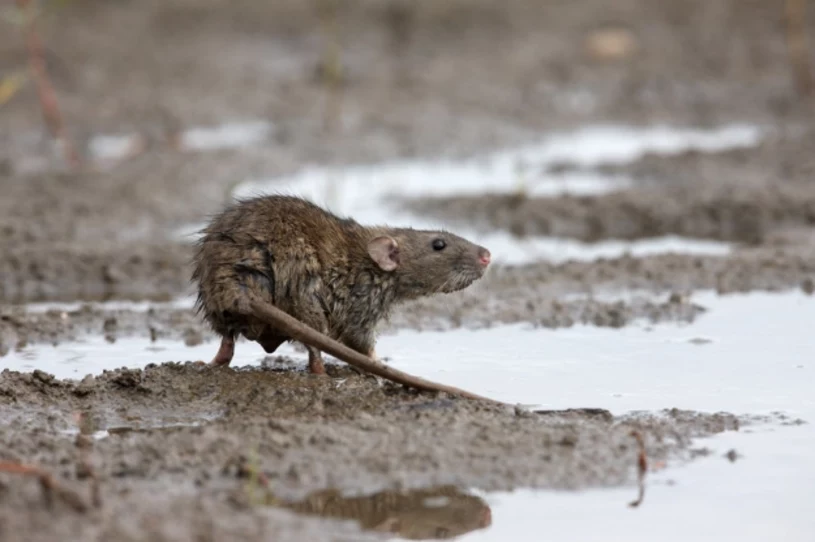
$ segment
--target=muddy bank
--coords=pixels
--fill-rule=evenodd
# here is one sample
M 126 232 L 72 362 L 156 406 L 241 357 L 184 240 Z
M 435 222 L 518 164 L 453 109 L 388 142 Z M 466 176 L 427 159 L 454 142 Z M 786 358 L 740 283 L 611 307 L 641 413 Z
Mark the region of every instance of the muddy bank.
M 648 231 L 709 233 L 711 237 L 733 237 L 743 240 L 760 240 L 762 244 L 737 247 L 731 256 L 670 254 L 636 257 L 629 256 L 560 263 L 541 262 L 525 266 L 497 266 L 475 287 L 485 299 L 473 299 L 470 292 L 444 298 L 444 304 L 427 300 L 447 318 L 468 311 L 474 304 L 488 316 L 506 312 L 502 300 L 526 294 L 536 305 L 564 293 L 589 292 L 613 288 L 642 289 L 661 292 L 715 288 L 722 292 L 798 288 L 815 278 L 815 236 L 810 225 L 815 210 L 807 200 L 790 199 L 793 209 L 769 206 L 761 209 L 738 198 L 717 199 L 690 209 L 656 194 L 649 196 L 638 193 L 601 198 L 563 198 L 551 201 L 530 199 L 518 211 L 516 203 L 506 206 L 507 197 L 458 198 L 445 203 L 444 216 L 452 218 L 456 209 L 469 218 L 476 209 L 497 225 L 531 230 L 556 228 L 562 233 L 591 237 L 600 231 L 639 236 Z M 193 251 L 186 245 L 145 243 L 121 246 L 72 246 L 58 249 L 40 245 L 7 248 L 0 262 L 0 302 L 9 304 L 42 301 L 96 301 L 113 299 L 162 301 L 192 293 L 190 259 Z M 648 200 L 670 208 L 663 214 L 652 213 Z M 498 303 L 497 309 L 485 307 L 492 298 Z
M 637 320 L 656 322 L 691 322 L 706 309 L 693 301 L 692 291 L 715 290 L 722 294 L 755 291 L 779 291 L 799 288 L 809 294 L 815 290 L 815 254 L 803 251 L 798 245 L 784 247 L 742 250 L 729 257 L 698 256 L 670 254 L 637 258 L 626 256 L 586 262 L 574 261 L 560 264 L 540 263 L 516 267 L 496 266 L 479 282 L 462 292 L 414 301 L 397 308 L 389 320 L 382 325 L 382 332 L 403 328 L 419 330 L 442 330 L 460 327 L 479 328 L 505 323 L 528 322 L 542 327 L 555 328 L 583 324 L 620 328 Z M 159 303 L 148 309 L 109 308 L 91 303 L 69 310 L 29 311 L 23 306 L 6 306 L 0 309 L 0 354 L 26 344 L 63 342 L 92 334 L 101 334 L 112 339 L 131 336 L 179 339 L 193 345 L 212 338 L 211 333 L 192 309 L 168 307 Z M 620 291 L 644 292 L 613 301 Z M 592 298 L 593 294 L 603 295 L 602 299 Z M 177 273 L 178 281 L 187 279 Z
M 622 327 L 638 319 L 650 322 L 690 322 L 706 309 L 679 296 L 666 296 L 664 300 L 636 297 L 630 300 L 606 301 L 592 299 L 558 300 L 546 294 L 531 296 L 520 292 L 490 301 L 485 291 L 467 296 L 452 296 L 410 303 L 399 308 L 380 330 L 386 333 L 401 329 L 430 330 L 446 330 L 460 327 L 481 328 L 503 323 L 527 322 L 547 328 L 567 327 L 578 324 L 589 324 L 604 327 Z M 103 335 L 110 343 L 121 337 L 149 337 L 153 340 L 162 339 L 182 340 L 190 347 L 216 338 L 193 309 L 173 308 L 158 304 L 144 310 L 121 308 L 106 308 L 102 305 L 84 304 L 80 308 L 67 310 L 57 309 L 29 312 L 23 307 L 0 307 L 0 356 L 31 344 L 57 344 L 94 335 Z
M 713 289 L 722 294 L 746 292 L 753 290 L 776 291 L 798 288 L 811 293 L 815 272 L 815 258 L 796 247 L 787 247 L 769 250 L 761 249 L 740 251 L 728 257 L 693 256 L 670 254 L 639 258 L 629 256 L 596 260 L 592 262 L 569 262 L 557 265 L 544 263 L 508 268 L 504 274 L 495 273 L 496 281 L 542 289 L 548 288 L 547 277 L 564 277 L 561 281 L 552 281 L 567 290 L 587 292 L 624 289 L 645 290 L 653 292 L 685 292 L 700 289 Z
M 188 363 L 151 366 L 143 370 L 116 370 L 80 382 L 57 380 L 44 373 L 23 374 L 6 371 L 0 374 L 0 408 L 6 429 L 0 435 L 0 459 L 32 462 L 45 468 L 87 500 L 89 481 L 76 472 L 81 448 L 66 431 L 77 430 L 77 413 L 84 414 L 83 431 L 107 431 L 107 437 L 95 440 L 82 461 L 92 466 L 99 483 L 103 507 L 82 516 L 61 502 L 48 510 L 34 481 L 3 474 L 2 513 L 5 540 L 21 540 L 34 533 L 48 540 L 69 534 L 82 540 L 96 532 L 141 526 L 134 540 L 161 532 L 180 519 L 191 532 L 215 530 L 207 511 L 218 514 L 218 529 L 232 529 L 249 518 L 259 530 L 250 539 L 266 538 L 279 529 L 280 540 L 299 535 L 308 524 L 293 518 L 272 526 L 263 521 L 270 513 L 247 498 L 247 468 L 263 474 L 272 502 L 300 500 L 325 487 L 367 495 L 384 489 L 429 487 L 447 484 L 493 490 L 516 487 L 573 488 L 630 484 L 635 478 L 637 447 L 630 433 L 634 428 L 643 434 L 651 460 L 685 461 L 703 453 L 694 448 L 693 438 L 739 428 L 750 421 L 728 414 L 708 414 L 671 410 L 656 414 L 634 414 L 618 417 L 596 409 L 538 413 L 413 392 L 331 365 L 329 379 L 289 371 L 213 369 Z M 158 503 L 177 514 L 154 514 Z M 195 427 L 158 427 L 178 423 L 198 423 Z M 135 502 L 145 503 L 137 508 L 120 517 Z M 142 530 L 149 516 L 154 529 Z M 265 495 L 263 487 L 255 487 L 255 495 Z
M 558 174 L 577 171 L 627 177 L 635 180 L 632 187 L 597 196 L 528 197 L 523 192 L 513 195 L 481 195 L 476 197 L 426 198 L 405 201 L 404 206 L 411 211 L 432 216 L 456 224 L 476 225 L 483 231 L 499 228 L 518 236 L 547 235 L 593 242 L 611 239 L 631 240 L 670 235 L 725 241 L 754 246 L 800 245 L 802 253 L 812 253 L 815 236 L 815 193 L 811 181 L 815 167 L 810 150 L 815 142 L 815 132 L 809 129 L 781 129 L 769 131 L 756 147 L 711 152 L 690 151 L 672 155 L 651 153 L 627 164 L 600 164 L 594 167 L 583 167 L 568 163 L 556 164 L 543 173 Z
M 791 230 L 811 230 L 815 223 L 815 186 L 774 184 L 751 186 L 731 178 L 720 178 L 715 181 L 708 179 L 665 187 L 641 187 L 600 196 L 527 197 L 523 195 L 487 195 L 470 197 L 426 198 L 408 201 L 404 206 L 412 211 L 448 221 L 453 224 L 476 225 L 483 231 L 498 229 L 506 230 L 519 237 L 541 235 L 575 239 L 590 242 L 612 239 L 630 240 L 670 235 L 717 240 L 755 245 L 764 243 Z
M 587 169 L 566 163 L 557 165 L 554 169 L 562 173 L 582 170 L 614 175 L 623 175 L 658 185 L 707 184 L 716 184 L 724 180 L 736 181 L 740 186 L 773 185 L 778 183 L 810 185 L 815 174 L 815 159 L 811 151 L 815 143 L 815 132 L 807 126 L 800 129 L 781 129 L 776 133 L 767 134 L 757 146 L 747 149 L 734 149 L 718 152 L 705 152 L 691 151 L 669 156 L 650 153 L 635 161 L 625 164 L 601 164 L 596 167 Z
M 0 258 L 0 303 L 18 303 L 42 301 L 58 301 L 124 299 L 166 300 L 190 288 L 189 268 L 192 252 L 185 247 L 166 243 L 146 243 L 120 245 L 76 245 L 58 248 L 40 244 L 23 247 L 7 247 Z

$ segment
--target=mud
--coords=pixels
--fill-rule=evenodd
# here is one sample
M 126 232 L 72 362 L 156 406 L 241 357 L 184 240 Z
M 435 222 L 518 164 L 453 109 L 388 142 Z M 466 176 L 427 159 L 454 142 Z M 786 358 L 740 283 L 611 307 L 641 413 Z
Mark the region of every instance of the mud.
M 405 202 L 417 212 L 522 236 L 549 234 L 589 241 L 674 234 L 735 242 L 733 255 L 716 257 L 677 254 L 495 267 L 477 286 L 459 294 L 405 305 L 381 331 L 489 326 L 517 321 L 555 328 L 581 323 L 622 328 L 635 320 L 691 322 L 707 309 L 693 302 L 693 291 L 815 290 L 810 105 L 797 97 L 788 67 L 781 6 L 760 0 L 623 1 L 570 3 L 481 0 L 412 3 L 399 0 L 343 2 L 335 21 L 321 0 L 274 2 L 74 0 L 42 25 L 47 59 L 69 132 L 86 160 L 81 171 L 69 171 L 46 134 L 31 84 L 0 103 L 0 354 L 37 343 L 66 343 L 85 336 L 173 338 L 193 344 L 213 338 L 190 309 L 159 304 L 142 311 L 94 303 L 105 300 L 170 301 L 189 294 L 190 247 L 171 232 L 222 208 L 235 184 L 247 178 L 269 178 L 292 173 L 305 164 L 345 165 L 401 158 L 463 157 L 537 139 L 542 132 L 600 122 L 710 126 L 733 121 L 769 125 L 774 135 L 755 149 L 647 157 L 627 166 L 598 165 L 600 171 L 632 176 L 634 188 L 597 197 L 481 197 Z M 395 531 L 408 538 L 445 537 L 484 526 L 490 509 L 467 489 L 570 488 L 628 484 L 635 491 L 637 451 L 631 428 L 643 433 L 649 458 L 673 464 L 703 455 L 695 439 L 751 423 L 732 414 L 675 411 L 617 417 L 582 404 L 567 412 L 532 412 L 415 393 L 332 365 L 329 379 L 312 378 L 281 363 L 222 370 L 165 360 L 157 353 L 155 366 L 63 381 L 42 372 L 0 374 L 0 459 L 40 465 L 89 504 L 80 514 L 56 497 L 49 507 L 36 480 L 0 472 L 0 540 L 366 540 Z M 195 151 L 178 144 L 182 130 L 237 120 L 267 120 L 273 128 L 262 141 L 229 149 Z M 144 143 L 143 150 L 116 163 L 94 160 L 94 136 L 127 134 Z M 0 77 L 26 67 L 24 43 L 17 29 L 0 31 Z M 95 301 L 75 309 L 29 310 L 34 301 Z M 333 93 L 328 60 L 338 50 L 343 64 Z M 98 477 L 102 507 L 90 507 L 91 471 Z M 627 46 L 613 47 L 598 32 L 611 29 Z M 81 423 L 100 438 L 77 437 Z
M 100 486 L 103 507 L 83 516 L 59 503 L 48 509 L 34 484 L 5 477 L 2 513 L 4 540 L 23 540 L 33 533 L 52 537 L 59 533 L 81 538 L 147 521 L 149 533 L 161 533 L 178 519 L 169 514 L 155 514 L 154 505 L 254 518 L 249 524 L 262 525 L 252 539 L 273 535 L 285 539 L 300 535 L 297 521 L 284 523 L 289 527 L 276 532 L 259 520 L 267 515 L 262 503 L 312 511 L 323 487 L 358 496 L 443 485 L 500 489 L 523 486 L 568 489 L 629 483 L 633 480 L 638 449 L 629 432 L 634 428 L 644 434 L 649 454 L 654 460 L 684 461 L 693 458 L 689 447 L 694 438 L 742 427 L 752 420 L 727 414 L 703 414 L 677 410 L 617 417 L 603 411 L 536 412 L 414 392 L 331 365 L 328 378 L 313 378 L 286 370 L 216 369 L 178 362 L 136 370 L 115 370 L 79 381 L 62 381 L 42 372 L 23 374 L 5 370 L 0 376 L 1 410 L 6 429 L 0 436 L 0 459 L 33 463 L 52 472 L 59 480 L 85 497 L 90 482 L 77 472 L 80 450 L 70 433 L 79 431 L 79 413 L 89 422 L 81 424 L 85 434 L 107 431 L 105 438 L 95 438 L 85 462 L 91 465 Z M 463 512 L 471 527 L 483 520 L 483 506 L 468 506 L 475 519 Z M 399 515 L 391 513 L 386 518 L 391 531 L 399 526 Z M 439 520 L 431 515 L 424 520 L 435 529 Z M 124 513 L 138 501 L 147 504 Z M 133 516 L 122 524 L 119 520 L 122 514 Z M 422 529 L 422 522 L 410 522 L 414 529 Z M 205 533 L 217 528 L 208 524 Z M 322 515 L 337 516 L 324 509 Z
M 789 231 L 810 233 L 815 221 L 815 187 L 810 185 L 794 186 L 777 184 L 768 186 L 751 187 L 741 178 L 738 183 L 716 182 L 704 177 L 675 187 L 663 188 L 642 187 L 601 196 L 535 198 L 515 195 L 423 199 L 405 204 L 408 209 L 460 224 L 475 224 L 483 230 L 504 229 L 519 237 L 541 235 L 569 238 L 590 242 L 612 239 L 638 239 L 670 235 L 726 241 L 748 245 L 775 244 L 783 242 Z M 738 180 L 735 176 L 725 180 Z
M 678 295 L 655 299 L 642 295 L 626 300 L 607 301 L 590 298 L 568 300 L 556 299 L 550 291 L 536 293 L 516 282 L 516 286 L 504 286 L 502 299 L 495 299 L 488 295 L 490 284 L 469 295 L 415 302 L 400 307 L 380 329 L 383 334 L 400 329 L 429 330 L 444 330 L 464 327 L 475 329 L 502 323 L 526 322 L 549 328 L 568 327 L 577 324 L 590 324 L 605 327 L 621 327 L 637 320 L 653 323 L 666 321 L 690 322 L 706 309 Z M 190 347 L 215 337 L 203 320 L 190 309 L 173 309 L 155 305 L 146 310 L 110 309 L 98 304 L 85 304 L 75 310 L 52 309 L 30 312 L 23 306 L 8 306 L 0 309 L 0 357 L 13 349 L 21 349 L 32 344 L 57 344 L 100 333 L 110 342 L 115 342 L 118 337 L 148 336 L 154 341 L 160 339 L 182 340 Z M 501 277 L 493 280 L 496 285 Z
M 798 246 L 806 253 L 812 252 L 815 218 L 815 193 L 811 181 L 815 168 L 810 151 L 815 133 L 807 129 L 772 132 L 755 148 L 710 152 L 690 151 L 674 155 L 651 154 L 627 164 L 601 164 L 589 168 L 567 163 L 556 164 L 545 172 L 558 174 L 580 171 L 627 177 L 635 180 L 634 187 L 599 196 L 527 197 L 522 189 L 518 194 L 447 198 L 420 198 L 403 201 L 404 207 L 416 213 L 442 218 L 452 224 L 474 225 L 485 231 L 500 228 L 518 236 L 546 235 L 594 242 L 611 239 L 638 239 L 671 235 L 731 242 L 753 248 L 768 247 L 767 254 L 780 246 Z
M 805 189 L 811 182 L 815 167 L 815 159 L 810 151 L 815 143 L 815 133 L 808 125 L 798 129 L 780 127 L 772 133 L 766 134 L 757 146 L 747 149 L 733 149 L 714 153 L 691 151 L 670 156 L 647 154 L 638 160 L 625 164 L 601 164 L 588 169 L 608 174 L 623 175 L 654 184 L 718 183 L 729 178 L 750 186 L 783 184 L 782 188 Z M 553 168 L 562 173 L 584 169 L 569 163 L 560 163 Z
M 620 327 L 639 320 L 654 322 L 692 322 L 706 307 L 693 302 L 692 291 L 714 289 L 722 295 L 756 290 L 775 291 L 800 289 L 810 295 L 815 289 L 815 254 L 807 254 L 799 244 L 768 249 L 743 250 L 731 257 L 697 256 L 671 254 L 639 258 L 628 256 L 586 262 L 578 261 L 559 264 L 540 263 L 523 266 L 495 268 L 478 284 L 461 293 L 416 301 L 400 306 L 380 330 L 384 333 L 403 328 L 419 330 L 442 330 L 460 327 L 481 328 L 500 323 L 526 322 L 549 328 L 586 324 L 608 327 Z M 111 341 L 119 337 L 140 336 L 155 339 L 179 339 L 193 345 L 214 337 L 204 323 L 191 309 L 176 309 L 157 303 L 147 310 L 111 309 L 97 303 L 87 303 L 76 309 L 66 310 L 58 307 L 44 311 L 28 311 L 24 305 L 0 306 L 0 357 L 12 349 L 39 343 L 57 344 L 92 334 L 102 334 Z M 595 294 L 613 297 L 620 290 L 644 292 L 627 299 L 612 300 L 595 298 Z

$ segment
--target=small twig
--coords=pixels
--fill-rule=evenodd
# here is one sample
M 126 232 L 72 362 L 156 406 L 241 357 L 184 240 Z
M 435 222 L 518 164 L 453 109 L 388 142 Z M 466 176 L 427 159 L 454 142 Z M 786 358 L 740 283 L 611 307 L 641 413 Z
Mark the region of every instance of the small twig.
M 238 465 L 238 475 L 248 477 L 251 485 L 258 485 L 268 489 L 269 483 L 268 477 L 260 468 L 258 464 L 257 453 L 252 449 L 252 459 L 242 458 Z
M 327 91 L 326 104 L 324 111 L 323 128 L 326 133 L 332 133 L 340 119 L 342 100 L 342 62 L 341 58 L 338 31 L 338 0 L 321 0 L 320 5 L 320 21 L 325 41 L 321 70 Z
M 639 490 L 638 497 L 636 500 L 629 503 L 629 507 L 638 507 L 643 502 L 645 494 L 645 479 L 648 468 L 648 462 L 643 438 L 640 432 L 636 430 L 634 430 L 629 434 L 636 439 L 639 448 L 637 466 L 638 464 L 638 482 Z
M 247 490 L 249 493 L 249 498 L 250 502 L 260 503 L 262 501 L 255 498 L 255 490 L 258 486 L 268 493 L 269 485 L 268 479 L 265 474 L 261 471 L 256 453 L 253 449 L 252 454 L 252 459 L 243 465 L 245 472 L 249 477 L 249 481 L 247 485 Z
M 260 468 L 256 452 L 253 448 L 250 452 L 251 458 L 242 456 L 229 462 L 228 466 L 234 465 L 237 468 L 236 473 L 239 478 L 249 478 L 244 487 L 249 503 L 257 505 L 263 504 L 268 499 L 267 495 L 271 494 L 269 489 L 270 483 L 268 477 Z M 261 489 L 264 493 L 259 499 L 256 494 L 256 489 Z
M 88 507 L 81 497 L 75 492 L 60 485 L 52 475 L 46 471 L 34 466 L 6 461 L 0 461 L 0 472 L 4 472 L 12 474 L 19 474 L 38 478 L 45 498 L 47 503 L 51 504 L 54 494 L 77 512 L 83 512 L 87 511 Z
M 78 476 L 90 478 L 90 490 L 91 502 L 94 507 L 98 508 L 102 506 L 101 494 L 99 481 L 95 471 L 87 457 L 82 453 L 77 468 Z
M 786 0 L 785 7 L 785 16 L 787 29 L 786 33 L 789 58 L 798 91 L 802 96 L 811 96 L 815 88 L 815 84 L 810 63 L 810 53 L 807 30 L 806 0 Z
M 63 146 L 64 156 L 69 165 L 74 168 L 78 167 L 81 162 L 79 155 L 75 147 L 66 135 L 62 116 L 59 109 L 55 91 L 48 75 L 45 59 L 44 48 L 37 29 L 37 15 L 29 0 L 16 0 L 18 8 L 26 13 L 25 19 L 25 27 L 26 41 L 28 52 L 29 68 L 36 87 L 44 120 L 52 136 Z
M 79 460 L 77 466 L 77 474 L 79 478 L 90 478 L 90 490 L 91 502 L 94 507 L 99 508 L 102 504 L 99 480 L 91 461 L 90 456 L 93 446 L 93 425 L 89 416 L 84 412 L 80 412 L 78 416 L 78 423 L 80 432 L 77 436 L 75 443 L 79 450 Z

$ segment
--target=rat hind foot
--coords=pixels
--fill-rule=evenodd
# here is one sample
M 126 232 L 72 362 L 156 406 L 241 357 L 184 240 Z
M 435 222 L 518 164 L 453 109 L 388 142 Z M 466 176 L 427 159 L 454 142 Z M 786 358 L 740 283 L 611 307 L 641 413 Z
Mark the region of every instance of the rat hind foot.
M 319 350 L 312 347 L 307 347 L 309 354 L 309 360 L 308 369 L 309 373 L 317 375 L 325 375 L 326 373 L 321 354 Z
M 234 354 L 234 347 L 235 343 L 234 339 L 227 337 L 223 337 L 218 351 L 210 364 L 214 366 L 228 366 L 230 363 Z

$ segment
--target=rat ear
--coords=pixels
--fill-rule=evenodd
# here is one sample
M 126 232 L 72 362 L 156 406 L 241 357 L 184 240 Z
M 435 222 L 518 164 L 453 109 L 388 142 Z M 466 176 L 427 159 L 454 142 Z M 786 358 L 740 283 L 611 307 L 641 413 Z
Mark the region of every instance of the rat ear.
M 369 255 L 376 264 L 384 271 L 392 271 L 396 269 L 400 263 L 399 252 L 399 246 L 394 238 L 387 236 L 381 236 L 375 238 L 369 242 L 367 247 Z

